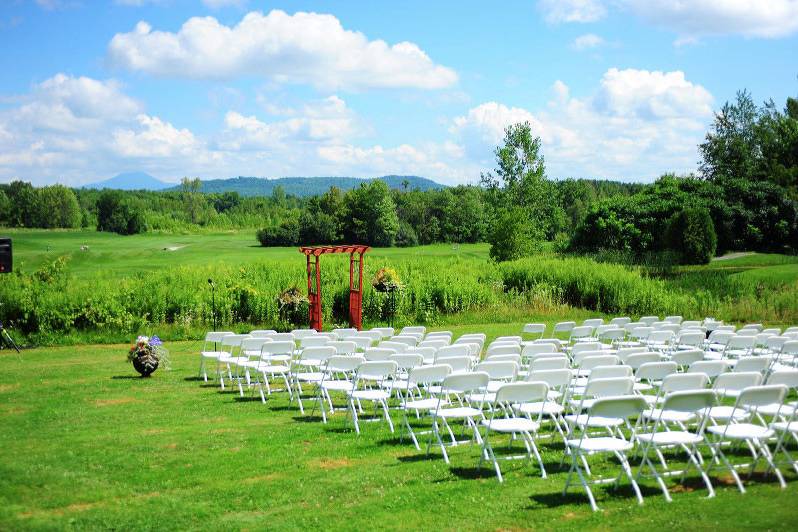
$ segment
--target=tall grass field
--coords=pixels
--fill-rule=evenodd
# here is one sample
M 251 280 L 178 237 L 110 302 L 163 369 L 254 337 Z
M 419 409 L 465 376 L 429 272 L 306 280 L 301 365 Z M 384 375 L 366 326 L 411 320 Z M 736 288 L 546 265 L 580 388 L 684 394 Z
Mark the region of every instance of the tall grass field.
M 40 345 L 94 341 L 125 341 L 138 332 L 156 333 L 168 339 L 199 337 L 213 323 L 213 302 L 220 323 L 227 328 L 258 326 L 286 329 L 297 325 L 281 322 L 276 295 L 293 285 L 306 292 L 305 257 L 294 248 L 262 248 L 248 231 L 203 235 L 143 235 L 126 237 L 90 231 L 52 231 L 18 230 L 8 232 L 14 240 L 15 273 L 0 278 L 0 317 L 23 342 Z M 577 312 L 600 315 L 682 314 L 686 319 L 710 316 L 732 322 L 756 321 L 779 325 L 798 323 L 798 258 L 776 255 L 749 254 L 699 267 L 677 268 L 664 272 L 547 252 L 517 261 L 498 264 L 489 261 L 487 244 L 437 245 L 409 248 L 374 249 L 367 253 L 364 275 L 363 319 L 366 326 L 385 322 L 434 324 L 468 322 L 490 314 L 498 322 L 525 315 L 557 316 Z M 345 324 L 347 317 L 349 272 L 347 255 L 328 255 L 321 258 L 324 320 L 326 326 Z M 370 279 L 383 267 L 395 268 L 403 284 L 394 313 L 387 297 L 371 288 Z M 215 280 L 215 295 L 206 280 Z

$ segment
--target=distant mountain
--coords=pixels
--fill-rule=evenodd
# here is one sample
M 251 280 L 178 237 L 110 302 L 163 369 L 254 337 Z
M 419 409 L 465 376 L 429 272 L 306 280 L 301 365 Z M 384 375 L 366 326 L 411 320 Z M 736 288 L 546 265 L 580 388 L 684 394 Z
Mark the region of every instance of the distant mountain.
M 171 183 L 164 182 L 144 172 L 129 172 L 127 173 L 121 173 L 109 179 L 95 183 L 86 185 L 82 188 L 103 189 L 134 190 L 162 190 L 175 186 Z
M 202 181 L 202 192 L 210 193 L 237 192 L 243 196 L 266 196 L 271 195 L 277 186 L 281 186 L 286 194 L 297 196 L 308 196 L 324 194 L 332 185 L 343 190 L 353 189 L 372 180 L 353 177 L 288 177 L 273 179 L 269 179 L 253 177 L 239 177 L 228 179 L 221 179 Z M 403 176 L 392 175 L 375 178 L 386 182 L 391 189 L 403 189 L 406 181 L 408 190 L 422 190 L 441 189 L 447 187 L 429 179 L 417 176 Z M 179 186 L 173 188 L 179 189 Z

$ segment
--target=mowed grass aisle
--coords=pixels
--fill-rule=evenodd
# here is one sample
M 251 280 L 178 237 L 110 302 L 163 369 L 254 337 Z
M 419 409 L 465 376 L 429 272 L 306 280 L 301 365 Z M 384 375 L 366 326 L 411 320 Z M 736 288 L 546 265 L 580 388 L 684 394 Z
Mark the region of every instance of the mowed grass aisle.
M 487 467 L 477 471 L 478 449 L 472 445 L 453 450 L 451 467 L 435 452 L 430 459 L 390 433 L 384 423 L 364 423 L 360 438 L 346 426 L 344 414 L 336 414 L 327 426 L 308 416 L 302 419 L 283 394 L 274 395 L 266 406 L 258 400 L 239 400 L 237 392 L 221 393 L 215 384 L 196 381 L 198 342 L 170 343 L 173 371 L 158 370 L 151 379 L 139 379 L 124 358 L 126 344 L 48 348 L 24 351 L 22 359 L 7 351 L 0 352 L 0 529 L 107 528 L 124 529 L 225 529 L 298 528 L 371 529 L 636 528 L 650 524 L 662 529 L 688 527 L 693 529 L 794 528 L 798 522 L 798 480 L 788 472 L 789 487 L 782 491 L 772 479 L 752 481 L 745 496 L 726 484 L 727 475 L 714 475 L 718 496 L 707 500 L 699 482 L 673 491 L 674 503 L 666 504 L 652 482 L 644 482 L 645 505 L 638 506 L 627 486 L 613 492 L 601 487 L 596 491 L 603 513 L 593 514 L 581 489 L 574 489 L 566 499 L 560 496 L 567 470 L 558 468 L 562 454 L 559 440 L 540 445 L 550 477 L 542 480 L 535 465 L 518 461 L 503 464 L 506 482 L 501 486 Z M 617 466 L 609 462 L 597 470 L 617 474 Z M 521 324 L 508 324 L 501 334 L 515 333 Z

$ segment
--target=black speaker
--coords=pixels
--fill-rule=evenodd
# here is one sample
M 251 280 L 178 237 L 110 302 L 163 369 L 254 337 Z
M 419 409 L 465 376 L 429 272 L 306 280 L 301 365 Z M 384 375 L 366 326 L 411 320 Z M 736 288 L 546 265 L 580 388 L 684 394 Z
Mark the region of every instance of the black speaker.
M 0 238 L 0 274 L 5 273 L 12 273 L 12 242 L 11 238 Z

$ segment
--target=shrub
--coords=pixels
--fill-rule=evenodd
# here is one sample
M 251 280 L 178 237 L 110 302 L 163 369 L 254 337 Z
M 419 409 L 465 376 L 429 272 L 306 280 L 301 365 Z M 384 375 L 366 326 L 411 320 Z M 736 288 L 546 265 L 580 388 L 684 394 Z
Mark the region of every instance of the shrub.
M 717 237 L 712 219 L 708 210 L 703 208 L 686 208 L 675 214 L 669 221 L 666 236 L 669 248 L 679 253 L 681 264 L 708 264 L 715 253 L 717 245 Z
M 538 230 L 529 222 L 527 214 L 523 209 L 517 207 L 508 209 L 500 213 L 494 224 L 489 240 L 491 246 L 489 254 L 492 259 L 498 262 L 513 260 L 532 254 L 538 248 L 543 237 L 542 232 Z

